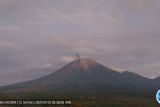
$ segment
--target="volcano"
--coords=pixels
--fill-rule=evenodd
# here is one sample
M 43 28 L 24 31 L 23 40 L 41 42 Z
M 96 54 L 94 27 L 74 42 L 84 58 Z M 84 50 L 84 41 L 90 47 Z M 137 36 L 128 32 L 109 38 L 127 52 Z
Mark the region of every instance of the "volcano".
M 101 64 L 96 62 L 95 60 L 87 58 L 76 58 L 76 59 L 67 65 L 63 67 L 57 71 L 50 74 L 41 78 L 25 82 L 18 83 L 11 85 L 3 87 L 2 86 L 0 90 L 9 92 L 12 91 L 18 92 L 20 91 L 24 92 L 45 91 L 49 90 L 70 91 L 97 91 L 106 91 L 111 92 L 109 91 L 120 92 L 125 92 L 129 90 L 133 90 L 138 91 L 158 89 L 160 85 L 158 83 L 160 82 L 154 81 L 157 79 L 150 79 L 131 72 L 126 71 L 121 73 L 111 69 Z

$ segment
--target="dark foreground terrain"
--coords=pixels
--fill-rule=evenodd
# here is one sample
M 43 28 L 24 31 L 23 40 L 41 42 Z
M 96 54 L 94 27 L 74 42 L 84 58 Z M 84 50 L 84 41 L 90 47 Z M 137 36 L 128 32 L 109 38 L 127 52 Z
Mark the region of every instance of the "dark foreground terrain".
M 50 92 L 37 92 L 35 93 L 4 93 L 0 95 L 1 100 L 21 100 L 25 101 L 32 100 L 30 101 L 41 100 L 57 100 L 55 101 L 62 100 L 68 101 L 71 100 L 72 102 L 72 104 L 66 105 L 61 104 L 53 105 L 0 105 L 0 107 L 159 107 L 160 105 L 156 102 L 155 98 L 154 93 L 150 95 L 137 93 L 132 93 L 129 95 L 120 95 L 122 94 L 117 95 L 105 93 L 87 93 L 83 92 L 75 93 L 68 93 Z
M 49 100 L 61 100 L 72 101 L 72 104 L 68 105 L 11 105 L 1 105 L 1 107 L 67 107 L 65 106 L 74 107 L 159 107 L 155 99 L 155 95 L 158 89 L 160 89 L 160 76 L 154 79 L 150 79 L 139 75 L 132 72 L 125 71 L 121 73 L 113 70 L 91 59 L 85 58 L 78 58 L 73 61 L 60 69 L 59 70 L 48 75 L 34 80 L 13 84 L 8 86 L 0 87 L 0 100 L 18 100 L 29 101 L 27 100 L 35 101 L 40 100 L 44 101 Z

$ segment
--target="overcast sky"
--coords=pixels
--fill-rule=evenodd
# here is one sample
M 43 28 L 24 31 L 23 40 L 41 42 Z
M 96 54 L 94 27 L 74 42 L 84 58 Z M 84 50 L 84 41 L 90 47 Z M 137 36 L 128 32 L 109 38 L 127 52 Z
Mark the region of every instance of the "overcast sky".
M 160 0 L 0 0 L 0 85 L 5 85 L 17 82 L 29 80 L 41 77 L 55 71 L 72 60 L 77 52 L 82 56 L 92 58 L 101 63 L 111 68 L 121 71 L 127 70 L 133 72 L 152 78 L 160 75 Z

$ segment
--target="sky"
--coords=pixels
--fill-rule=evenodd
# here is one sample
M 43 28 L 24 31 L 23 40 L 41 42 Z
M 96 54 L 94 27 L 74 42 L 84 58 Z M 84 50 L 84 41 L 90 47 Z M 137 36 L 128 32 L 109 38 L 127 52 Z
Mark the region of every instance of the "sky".
M 149 78 L 154 78 L 160 76 L 160 29 L 160 0 L 0 0 L 0 85 L 6 85 L 18 82 L 30 80 L 44 76 L 57 70 L 74 59 L 77 53 L 84 57 L 91 58 L 104 65 L 120 72 L 125 71 L 134 72 Z

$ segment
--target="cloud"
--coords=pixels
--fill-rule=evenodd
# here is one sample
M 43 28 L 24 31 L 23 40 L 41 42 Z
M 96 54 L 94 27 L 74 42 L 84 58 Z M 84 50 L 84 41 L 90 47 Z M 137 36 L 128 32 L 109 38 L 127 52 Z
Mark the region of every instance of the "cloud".
M 65 56 L 61 58 L 62 61 L 68 63 L 69 63 L 75 59 L 75 57 L 71 56 Z
M 159 40 L 160 17 L 159 10 L 159 0 L 86 0 L 68 0 L 70 1 L 62 0 L 33 0 L 1 0 L 0 3 L 0 44 L 0 75 L 1 81 L 0 85 L 10 84 L 15 82 L 33 79 L 50 73 L 55 71 L 72 60 L 78 52 L 81 56 L 90 57 L 107 66 L 113 68 L 126 70 L 138 73 L 144 76 L 151 77 L 160 76 L 159 70 L 160 58 L 159 60 L 160 49 L 157 47 L 160 45 Z M 18 80 L 16 74 L 24 78 L 19 78 Z M 47 69 L 45 73 L 43 70 Z M 9 80 L 4 78 L 11 78 Z

